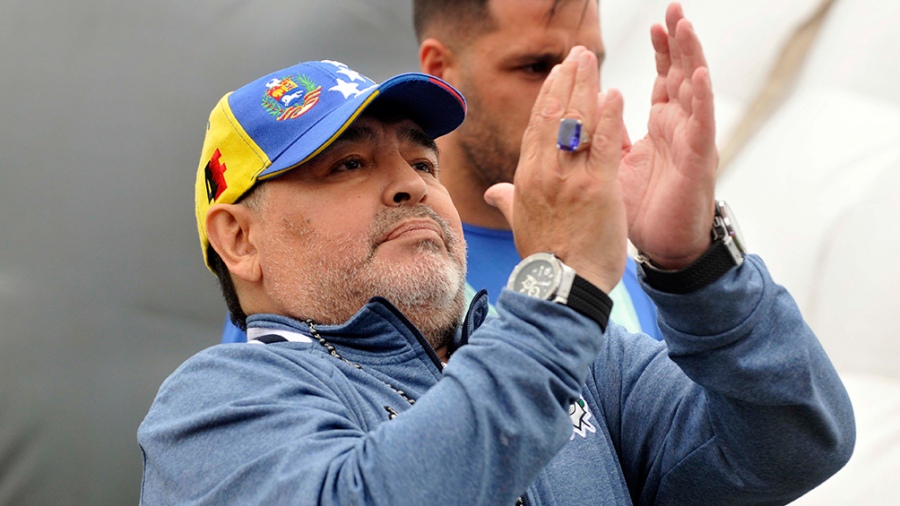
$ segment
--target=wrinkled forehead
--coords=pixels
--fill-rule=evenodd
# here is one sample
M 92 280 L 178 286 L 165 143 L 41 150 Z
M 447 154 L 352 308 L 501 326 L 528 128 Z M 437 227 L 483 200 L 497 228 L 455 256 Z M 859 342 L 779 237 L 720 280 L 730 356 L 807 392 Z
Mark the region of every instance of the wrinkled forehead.
M 505 54 L 515 52 L 541 54 L 554 54 L 561 60 L 574 45 L 582 45 L 595 52 L 601 61 L 605 52 L 601 36 L 598 7 L 595 0 L 565 0 L 555 3 L 550 0 L 492 0 L 490 14 L 493 19 L 494 30 L 483 34 L 483 43 L 487 43 L 494 47 L 491 52 Z
M 482 32 L 481 37 L 506 40 L 532 40 L 533 44 L 541 45 L 549 41 L 562 42 L 569 45 L 579 44 L 596 51 L 601 43 L 599 6 L 595 0 L 564 0 L 557 2 L 550 0 L 494 0 L 490 3 L 487 15 L 491 18 L 492 29 Z
M 538 25 L 576 30 L 582 27 L 599 21 L 599 2 L 595 0 L 489 0 L 487 4 L 487 12 L 493 22 L 504 24 L 516 19 L 527 19 L 533 21 Z

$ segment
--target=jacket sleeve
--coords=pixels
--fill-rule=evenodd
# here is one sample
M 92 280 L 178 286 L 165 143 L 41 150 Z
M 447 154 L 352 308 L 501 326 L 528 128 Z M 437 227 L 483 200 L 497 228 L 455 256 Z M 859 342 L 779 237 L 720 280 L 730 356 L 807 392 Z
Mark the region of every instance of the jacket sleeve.
M 709 286 L 692 294 L 675 296 L 644 287 L 659 307 L 660 323 L 668 348 L 623 334 L 620 328 L 614 328 L 588 385 L 602 408 L 635 504 L 786 504 L 819 484 L 847 463 L 855 443 L 855 427 L 851 404 L 839 376 L 787 291 L 772 281 L 762 261 L 751 254 L 743 264 Z
M 577 397 L 600 348 L 599 325 L 566 307 L 505 292 L 497 306 L 504 316 L 488 321 L 471 336 L 470 343 L 455 352 L 441 379 L 396 419 L 388 421 L 382 408 L 377 421 L 366 415 L 366 405 L 378 403 L 362 397 L 351 379 L 358 371 L 316 349 L 301 350 L 294 354 L 276 353 L 261 345 L 224 345 L 211 348 L 188 361 L 165 382 L 137 435 L 145 458 L 142 504 L 290 504 L 313 505 L 380 504 L 396 506 L 512 504 L 571 435 L 568 404 Z

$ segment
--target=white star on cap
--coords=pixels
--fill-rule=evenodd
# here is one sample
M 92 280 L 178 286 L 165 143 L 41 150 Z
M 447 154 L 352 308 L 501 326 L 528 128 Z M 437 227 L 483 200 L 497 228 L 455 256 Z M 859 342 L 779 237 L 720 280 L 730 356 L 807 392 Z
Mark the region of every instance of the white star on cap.
M 337 71 L 338 74 L 343 74 L 349 77 L 351 81 L 355 81 L 360 80 L 365 82 L 367 79 L 363 76 L 357 72 L 347 67 L 344 67 Z
M 337 85 L 329 89 L 329 91 L 338 91 L 342 93 L 345 99 L 349 98 L 352 95 L 357 96 L 363 92 L 358 89 L 358 83 L 346 82 L 339 78 L 336 81 Z
M 343 63 L 338 61 L 328 60 L 323 60 L 320 62 L 333 65 L 337 67 L 347 67 L 347 65 Z

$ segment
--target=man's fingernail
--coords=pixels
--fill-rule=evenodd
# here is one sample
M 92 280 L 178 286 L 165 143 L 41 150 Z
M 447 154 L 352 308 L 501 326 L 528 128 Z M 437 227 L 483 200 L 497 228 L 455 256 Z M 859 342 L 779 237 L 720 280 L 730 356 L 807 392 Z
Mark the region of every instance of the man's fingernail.
M 583 69 L 588 68 L 591 64 L 591 53 L 587 51 L 583 51 L 579 56 L 578 62 L 579 68 Z

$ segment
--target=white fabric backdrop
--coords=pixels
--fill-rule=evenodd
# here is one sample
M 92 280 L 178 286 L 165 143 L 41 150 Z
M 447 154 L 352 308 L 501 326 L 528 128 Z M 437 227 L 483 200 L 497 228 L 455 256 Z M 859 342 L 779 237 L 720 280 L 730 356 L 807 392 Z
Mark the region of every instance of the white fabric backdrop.
M 815 505 L 894 504 L 900 494 L 896 478 L 900 464 L 900 296 L 891 293 L 900 283 L 900 227 L 896 221 L 900 214 L 900 96 L 896 92 L 900 70 L 900 3 L 875 0 L 837 0 L 828 12 L 802 66 L 795 69 L 797 81 L 721 174 L 717 194 L 733 204 L 751 251 L 761 254 L 776 278 L 790 290 L 844 378 L 854 404 L 858 427 L 857 449 L 849 464 L 832 479 L 795 503 Z M 777 2 L 683 1 L 685 12 L 695 25 L 707 52 L 717 104 L 718 142 L 721 149 L 768 82 L 770 73 L 794 33 L 815 13 L 821 1 Z M 633 139 L 644 134 L 653 67 L 645 25 L 658 18 L 665 1 L 603 1 L 603 25 L 610 55 L 603 84 L 624 90 L 628 125 Z

